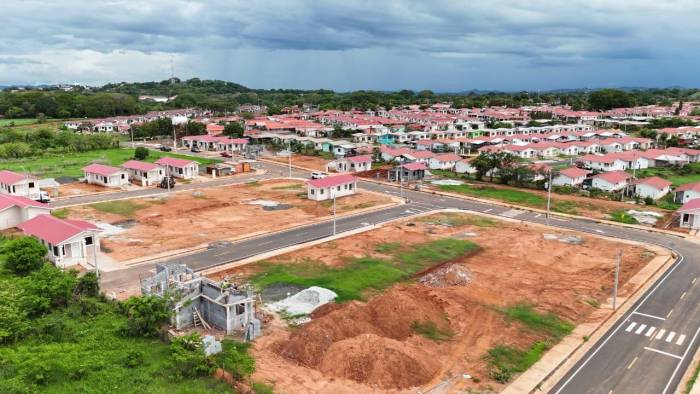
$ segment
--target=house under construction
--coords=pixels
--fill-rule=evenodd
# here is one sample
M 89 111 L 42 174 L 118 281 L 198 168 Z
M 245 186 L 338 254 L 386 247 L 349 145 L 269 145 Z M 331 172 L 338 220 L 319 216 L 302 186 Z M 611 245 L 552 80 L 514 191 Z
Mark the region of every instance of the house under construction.
M 253 290 L 248 286 L 240 287 L 232 283 L 213 281 L 196 273 L 184 264 L 156 265 L 156 274 L 141 281 L 141 292 L 145 295 L 155 295 L 172 299 L 173 303 L 173 315 L 170 323 L 177 329 L 200 325 L 206 328 L 214 327 L 226 331 L 227 335 L 242 333 L 246 340 L 253 340 L 261 334 L 261 322 L 255 315 L 255 302 Z

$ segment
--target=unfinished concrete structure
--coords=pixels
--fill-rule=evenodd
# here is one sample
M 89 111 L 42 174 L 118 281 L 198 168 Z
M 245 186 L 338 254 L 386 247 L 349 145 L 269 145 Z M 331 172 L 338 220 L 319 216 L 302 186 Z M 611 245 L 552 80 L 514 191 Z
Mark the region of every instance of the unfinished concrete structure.
M 253 340 L 261 334 L 261 322 L 255 315 L 255 305 L 254 292 L 249 286 L 239 287 L 226 281 L 216 282 L 198 274 L 184 264 L 156 265 L 156 274 L 141 281 L 141 292 L 145 295 L 155 295 L 172 299 L 173 303 L 173 315 L 170 323 L 177 329 L 201 325 L 206 328 L 213 326 L 224 331 L 229 335 L 241 332 L 246 340 Z

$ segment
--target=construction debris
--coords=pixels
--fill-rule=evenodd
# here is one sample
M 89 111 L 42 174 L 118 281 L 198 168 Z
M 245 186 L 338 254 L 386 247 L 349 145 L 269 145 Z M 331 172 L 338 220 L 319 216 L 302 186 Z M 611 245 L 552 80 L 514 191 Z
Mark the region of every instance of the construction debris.
M 278 312 L 284 312 L 292 316 L 301 315 L 307 315 L 311 313 L 317 308 L 334 300 L 337 296 L 336 292 L 317 286 L 312 286 L 282 300 L 268 305 L 271 310 Z
M 252 340 L 261 334 L 261 321 L 255 314 L 255 296 L 250 286 L 240 286 L 226 281 L 216 282 L 201 276 L 183 264 L 162 265 L 158 264 L 156 268 L 156 272 L 154 276 L 144 279 L 141 284 L 141 292 L 145 295 L 155 295 L 171 299 L 173 303 L 173 315 L 170 323 L 178 330 L 191 326 L 201 326 L 206 329 L 214 328 L 225 330 L 228 335 L 232 335 L 237 332 L 242 333 L 246 340 Z
M 556 240 L 563 243 L 575 245 L 579 245 L 583 243 L 583 238 L 579 236 L 571 235 L 563 236 L 559 236 L 555 234 L 550 234 L 546 233 L 542 235 L 545 240 Z
M 222 346 L 221 342 L 217 340 L 214 336 L 210 335 L 205 335 L 202 340 L 202 343 L 205 356 L 208 356 L 222 352 Z
M 440 288 L 452 286 L 459 286 L 468 284 L 471 281 L 472 275 L 471 271 L 465 266 L 458 264 L 453 264 L 448 266 L 440 268 L 425 275 L 419 279 L 419 282 L 427 286 Z

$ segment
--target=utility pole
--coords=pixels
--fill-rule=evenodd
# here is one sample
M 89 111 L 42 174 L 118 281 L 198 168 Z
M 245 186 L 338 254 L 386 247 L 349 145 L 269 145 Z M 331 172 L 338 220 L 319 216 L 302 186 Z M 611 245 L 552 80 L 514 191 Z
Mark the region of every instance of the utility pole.
M 547 225 L 551 224 L 550 223 L 550 213 L 551 199 L 552 179 L 552 171 L 550 168 L 549 172 L 548 189 L 547 204 L 546 209 L 547 207 L 546 215 Z
M 133 132 L 133 127 L 131 126 L 128 128 L 130 129 L 131 139 L 132 149 L 136 148 L 135 147 Z
M 336 194 L 334 190 L 333 195 L 333 235 L 336 235 Z
M 613 311 L 617 310 L 616 309 L 616 302 L 618 286 L 619 273 L 622 254 L 622 250 L 619 250 L 616 260 L 615 272 L 614 274 L 613 295 Z
M 292 154 L 291 147 L 291 140 L 288 140 L 288 177 L 291 178 L 292 178 L 292 171 L 291 158 Z

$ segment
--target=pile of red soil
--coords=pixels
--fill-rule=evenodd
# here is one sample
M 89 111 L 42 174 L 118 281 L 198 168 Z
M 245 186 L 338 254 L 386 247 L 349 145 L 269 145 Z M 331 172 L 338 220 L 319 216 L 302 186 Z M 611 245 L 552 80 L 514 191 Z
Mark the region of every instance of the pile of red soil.
M 417 346 L 406 341 L 416 334 L 412 326 L 416 322 L 424 323 L 430 321 L 442 328 L 449 328 L 449 323 L 445 318 L 445 303 L 425 288 L 414 286 L 397 286 L 386 293 L 373 298 L 366 304 L 355 302 L 344 305 L 324 308 L 315 313 L 315 319 L 292 334 L 290 338 L 277 344 L 276 353 L 299 364 L 316 369 L 326 374 L 384 388 L 408 388 L 428 383 L 440 370 L 440 363 Z

